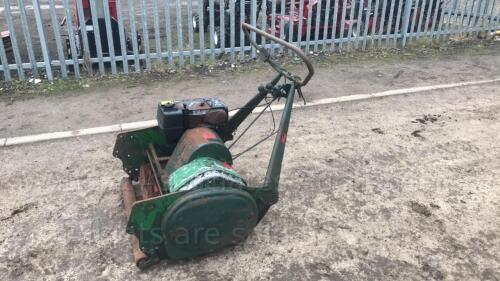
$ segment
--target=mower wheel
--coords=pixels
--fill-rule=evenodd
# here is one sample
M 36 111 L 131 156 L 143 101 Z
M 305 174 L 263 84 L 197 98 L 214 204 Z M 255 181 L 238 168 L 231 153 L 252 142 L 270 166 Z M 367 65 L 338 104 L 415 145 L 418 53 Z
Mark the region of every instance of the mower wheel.
M 200 30 L 199 22 L 200 23 L 199 15 L 198 13 L 194 13 L 192 17 L 192 24 L 194 32 L 199 32 Z
M 361 21 L 358 21 L 352 25 L 352 37 L 355 38 L 361 37 L 364 35 L 365 23 L 362 19 Z M 359 27 L 359 34 L 358 31 L 358 25 Z
M 72 55 L 69 39 L 67 39 L 65 40 L 66 50 L 66 55 L 67 57 L 65 58 L 69 59 L 72 59 Z
M 221 47 L 221 40 L 225 40 L 221 37 L 220 27 L 218 26 L 214 28 L 214 32 L 212 36 L 213 37 L 213 41 L 216 49 Z

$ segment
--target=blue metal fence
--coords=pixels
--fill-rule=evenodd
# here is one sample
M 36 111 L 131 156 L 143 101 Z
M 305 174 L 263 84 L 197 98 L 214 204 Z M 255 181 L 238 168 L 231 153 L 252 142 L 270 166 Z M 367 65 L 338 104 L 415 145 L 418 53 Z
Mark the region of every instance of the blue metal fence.
M 0 72 L 4 81 L 38 78 L 51 80 L 60 78 L 135 72 L 156 69 L 174 68 L 211 63 L 221 60 L 233 62 L 256 56 L 255 50 L 251 48 L 240 30 L 241 22 L 246 21 L 282 38 L 295 43 L 307 52 L 337 51 L 398 46 L 403 47 L 410 41 L 425 37 L 441 41 L 452 35 L 474 36 L 480 32 L 491 32 L 500 29 L 500 4 L 495 0 L 139 0 L 0 0 L 0 29 L 3 37 L 0 41 Z M 254 38 L 276 55 L 284 53 L 283 48 L 271 42 Z

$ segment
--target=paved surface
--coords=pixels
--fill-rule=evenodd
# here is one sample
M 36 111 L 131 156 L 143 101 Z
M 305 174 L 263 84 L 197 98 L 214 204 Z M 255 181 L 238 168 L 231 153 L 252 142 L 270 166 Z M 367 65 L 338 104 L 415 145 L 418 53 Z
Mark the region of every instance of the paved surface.
M 110 134 L 0 149 L 3 172 L 0 182 L 0 280 L 37 280 L 42 277 L 48 280 L 150 280 L 155 279 L 184 280 L 269 280 L 500 280 L 500 193 L 498 187 L 500 183 L 500 87 L 499 83 L 301 109 L 293 112 L 282 178 L 280 199 L 244 244 L 210 256 L 181 262 L 164 262 L 141 274 L 132 263 L 129 241 L 124 231 L 125 222 L 118 186 L 123 173 L 119 162 L 111 156 L 115 136 Z M 252 183 L 259 183 L 263 177 L 271 145 L 267 143 L 237 160 L 235 168 Z M 148 110 L 135 115 L 152 117 L 152 101 L 174 89 L 166 87 L 150 95 L 132 100 L 134 93 L 123 93 L 124 99 L 115 102 L 119 115 L 110 114 L 109 123 L 129 112 L 135 103 L 141 111 L 148 104 Z M 60 110 L 55 103 L 77 104 L 100 116 L 103 105 L 97 94 L 88 97 L 87 104 L 74 95 L 53 97 L 54 112 L 45 111 L 47 123 L 56 123 L 51 115 Z M 265 116 L 256 129 L 235 151 L 254 142 L 269 130 L 270 118 Z M 330 83 L 324 70 L 313 81 L 307 94 L 320 96 L 319 89 Z M 183 96 L 204 94 L 198 85 L 182 92 Z M 27 105 L 39 101 L 41 111 L 52 98 L 25 101 Z M 347 79 L 336 87 L 356 88 Z M 220 88 L 228 90 L 235 82 L 230 78 Z M 48 125 L 42 129 L 70 126 L 62 123 Z M 80 116 L 81 123 L 71 126 L 82 127 L 89 117 Z M 368 86 L 371 76 L 360 75 Z M 385 86 L 372 82 L 374 90 Z M 69 119 L 76 112 L 68 109 Z M 28 113 L 26 122 L 34 122 Z M 447 65 L 441 61 L 431 66 Z M 237 91 L 238 97 L 248 94 Z
M 267 68 L 249 70 L 242 73 L 228 71 L 221 73 L 213 73 L 209 75 L 194 75 L 183 80 L 163 81 L 159 82 L 133 83 L 117 81 L 102 88 L 97 88 L 92 85 L 85 91 L 69 91 L 63 94 L 45 95 L 26 100 L 11 100 L 6 96 L 0 96 L 0 138 L 69 130 L 154 119 L 156 112 L 154 108 L 159 100 L 168 99 L 181 99 L 191 97 L 216 96 L 224 100 L 230 108 L 236 108 L 243 105 L 245 101 L 256 93 L 257 85 L 267 83 L 273 72 Z M 469 81 L 499 78 L 500 72 L 500 43 L 478 55 L 468 55 L 461 52 L 447 57 L 406 59 L 394 62 L 377 59 L 321 65 L 316 64 L 316 74 L 305 90 L 305 96 L 309 100 L 356 94 L 366 94 L 394 89 Z

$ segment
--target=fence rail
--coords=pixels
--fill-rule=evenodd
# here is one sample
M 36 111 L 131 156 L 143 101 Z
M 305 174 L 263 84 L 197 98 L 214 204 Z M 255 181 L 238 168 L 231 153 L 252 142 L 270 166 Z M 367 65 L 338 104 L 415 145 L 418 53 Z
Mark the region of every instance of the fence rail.
M 0 72 L 4 81 L 38 78 L 51 80 L 60 78 L 135 72 L 160 68 L 175 68 L 221 60 L 237 61 L 256 56 L 255 50 L 250 47 L 240 29 L 241 22 L 247 22 L 295 44 L 308 52 L 349 50 L 395 46 L 403 47 L 410 41 L 425 37 L 440 41 L 455 33 L 470 37 L 480 32 L 490 32 L 500 29 L 500 4 L 495 0 L 137 0 L 0 0 Z M 260 38 L 255 39 L 271 51 L 271 55 L 284 54 L 284 48 Z

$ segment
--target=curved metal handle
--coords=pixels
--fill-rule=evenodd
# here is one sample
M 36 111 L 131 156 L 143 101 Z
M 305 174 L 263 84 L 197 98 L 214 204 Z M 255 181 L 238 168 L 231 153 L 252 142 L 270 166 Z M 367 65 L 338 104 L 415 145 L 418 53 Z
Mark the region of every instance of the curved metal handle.
M 308 69 L 308 74 L 303 80 L 298 82 L 300 86 L 305 86 L 309 81 L 314 74 L 314 69 L 311 62 L 304 52 L 301 49 L 290 43 L 274 36 L 251 25 L 247 23 L 242 23 L 242 28 L 247 38 L 254 47 L 260 50 L 263 49 L 250 37 L 250 31 L 252 31 L 277 43 L 278 43 L 291 50 L 301 58 L 306 65 Z

